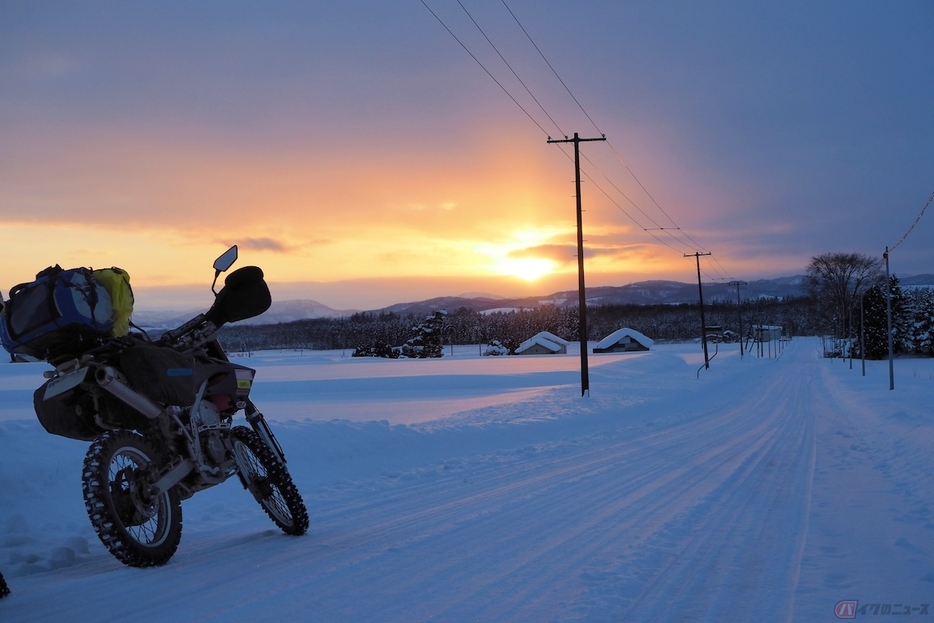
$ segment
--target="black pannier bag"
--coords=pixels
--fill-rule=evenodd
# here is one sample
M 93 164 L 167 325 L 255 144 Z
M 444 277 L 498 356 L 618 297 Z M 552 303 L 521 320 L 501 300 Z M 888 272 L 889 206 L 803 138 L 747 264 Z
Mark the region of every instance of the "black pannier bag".
M 45 395 L 47 385 L 54 381 L 50 380 L 38 388 L 34 393 L 34 406 L 39 422 L 48 433 L 76 440 L 90 441 L 96 438 L 102 431 L 96 425 L 94 421 L 94 412 L 92 399 L 87 393 L 74 391 L 70 391 L 46 400 Z
M 147 419 L 115 397 L 105 392 L 98 392 L 96 404 L 90 393 L 76 389 L 45 399 L 46 388 L 54 379 L 46 382 L 34 394 L 34 406 L 38 419 L 48 433 L 73 439 L 91 441 L 106 429 L 99 427 L 95 417 L 99 417 L 106 428 L 107 424 L 137 429 L 146 424 Z M 153 400 L 167 405 L 190 406 L 195 401 L 193 359 L 169 348 L 136 339 L 134 343 L 120 350 L 110 361 L 123 375 L 132 388 Z
M 147 425 L 149 420 L 115 397 L 104 391 L 98 392 L 96 397 L 90 393 L 77 388 L 49 398 L 45 396 L 47 386 L 58 379 L 51 379 L 34 392 L 34 407 L 39 422 L 48 433 L 76 440 L 91 441 L 107 429 L 115 427 L 134 429 L 138 430 Z
M 51 361 L 66 356 L 74 356 L 112 331 L 114 323 L 114 313 L 110 295 L 105 286 L 99 282 L 88 268 L 62 269 L 57 265 L 39 273 L 35 281 L 14 286 L 0 318 L 0 341 L 8 352 Z

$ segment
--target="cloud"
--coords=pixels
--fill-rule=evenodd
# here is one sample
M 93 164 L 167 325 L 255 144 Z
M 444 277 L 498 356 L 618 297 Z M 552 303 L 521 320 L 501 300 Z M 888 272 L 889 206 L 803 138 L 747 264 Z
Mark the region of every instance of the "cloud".
M 568 244 L 555 244 L 541 245 L 514 250 L 509 253 L 508 257 L 517 259 L 528 258 L 539 258 L 548 259 L 560 265 L 576 263 L 577 248 L 576 244 L 566 243 Z M 584 258 L 603 258 L 621 261 L 634 261 L 645 257 L 653 251 L 649 245 L 640 244 L 622 245 L 597 245 L 584 243 Z
M 546 244 L 514 250 L 508 253 L 508 257 L 514 259 L 537 258 L 548 259 L 560 265 L 569 264 L 576 261 L 576 245 L 568 244 Z
M 237 242 L 239 245 L 247 249 L 262 251 L 271 251 L 281 253 L 290 252 L 290 246 L 280 241 L 269 238 L 247 238 Z

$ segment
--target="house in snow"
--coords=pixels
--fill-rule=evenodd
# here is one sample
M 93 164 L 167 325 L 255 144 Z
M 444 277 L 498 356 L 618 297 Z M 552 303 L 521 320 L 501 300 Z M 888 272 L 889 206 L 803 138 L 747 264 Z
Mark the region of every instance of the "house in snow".
M 556 354 L 566 354 L 568 342 L 557 336 L 548 332 L 544 331 L 525 341 L 516 348 L 515 353 L 517 355 Z
M 654 343 L 653 340 L 647 337 L 639 332 L 629 328 L 624 328 L 616 331 L 606 337 L 594 346 L 593 353 L 624 352 L 631 352 L 648 351 Z
M 535 337 L 540 337 L 565 347 L 569 344 L 569 341 L 565 340 L 554 334 L 547 331 L 543 331 L 538 333 Z M 566 352 L 566 349 L 563 351 L 561 352 Z

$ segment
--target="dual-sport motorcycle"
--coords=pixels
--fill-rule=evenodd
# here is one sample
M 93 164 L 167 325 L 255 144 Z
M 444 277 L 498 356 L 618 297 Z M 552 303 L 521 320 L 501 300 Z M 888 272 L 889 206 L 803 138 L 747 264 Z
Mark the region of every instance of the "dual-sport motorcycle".
M 261 269 L 251 265 L 230 273 L 221 291 L 216 291 L 217 278 L 238 259 L 235 245 L 214 262 L 214 303 L 208 311 L 154 339 L 141 329 L 119 336 L 90 332 L 74 337 L 74 331 L 61 330 L 52 345 L 31 353 L 55 366 L 33 398 L 38 416 L 48 432 L 91 442 L 82 467 L 82 492 L 91 524 L 105 547 L 121 562 L 136 567 L 163 565 L 178 549 L 182 526 L 181 500 L 236 476 L 278 527 L 288 535 L 303 535 L 309 522 L 306 506 L 288 471 L 283 451 L 260 411 L 249 398 L 255 370 L 230 361 L 216 336 L 224 324 L 256 316 L 270 307 L 271 297 Z M 85 283 L 72 276 L 66 282 L 70 292 L 83 291 L 80 307 L 92 305 Z M 3 324 L 6 347 L 16 323 L 12 316 Z M 233 425 L 233 417 L 242 410 L 249 426 Z M 12 312 L 13 295 L 5 313 Z

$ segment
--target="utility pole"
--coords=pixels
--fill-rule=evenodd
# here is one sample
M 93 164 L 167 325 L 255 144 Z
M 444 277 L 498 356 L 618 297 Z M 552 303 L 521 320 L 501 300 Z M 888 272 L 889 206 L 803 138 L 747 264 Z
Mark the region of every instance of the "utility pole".
M 886 247 L 884 255 L 886 270 L 886 279 L 885 283 L 886 293 L 887 336 L 888 356 L 889 370 L 890 390 L 894 390 L 893 344 L 892 321 L 891 298 L 891 288 L 889 264 L 889 248 Z
M 743 341 L 742 318 L 741 312 L 740 291 L 740 285 L 747 285 L 747 282 L 743 281 L 734 280 L 727 285 L 736 286 L 737 292 L 737 311 L 741 353 L 741 360 L 743 357 L 743 350 L 744 352 Z
M 547 143 L 574 143 L 574 148 L 577 232 L 577 251 L 579 280 L 579 329 L 581 360 L 581 396 L 589 395 L 589 376 L 587 354 L 587 342 L 588 336 L 586 314 L 586 304 L 584 270 L 583 238 L 582 227 L 582 211 L 579 142 L 594 141 L 606 141 L 605 135 L 599 138 L 582 138 L 575 132 L 572 140 L 566 137 L 562 140 L 548 138 Z
M 707 343 L 706 338 L 706 327 L 702 289 L 701 274 L 699 262 L 699 257 L 712 255 L 710 252 L 703 253 L 699 252 L 695 252 L 694 254 L 684 254 L 684 257 L 689 257 L 693 256 L 696 258 L 698 279 L 699 295 L 702 336 L 702 340 L 705 362 L 705 369 L 709 369 L 709 360 Z

